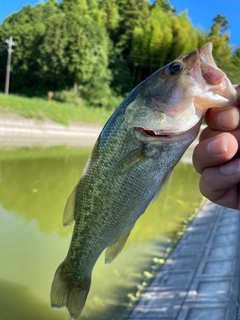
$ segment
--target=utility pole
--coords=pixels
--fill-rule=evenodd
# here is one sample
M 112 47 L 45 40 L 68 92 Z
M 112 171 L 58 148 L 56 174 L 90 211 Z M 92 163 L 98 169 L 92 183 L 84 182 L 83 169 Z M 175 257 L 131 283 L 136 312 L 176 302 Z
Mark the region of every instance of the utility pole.
M 16 46 L 16 43 L 13 42 L 13 38 L 11 35 L 5 42 L 8 44 L 8 55 L 7 64 L 6 73 L 5 90 L 5 94 L 8 95 L 9 91 L 10 74 L 11 64 L 11 55 L 13 51 L 12 48 L 12 46 Z

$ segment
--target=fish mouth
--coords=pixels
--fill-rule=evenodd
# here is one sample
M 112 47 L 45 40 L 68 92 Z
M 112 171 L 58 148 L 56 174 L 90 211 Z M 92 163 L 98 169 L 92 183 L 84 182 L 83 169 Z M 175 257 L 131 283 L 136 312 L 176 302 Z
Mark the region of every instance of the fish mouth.
M 197 51 L 200 59 L 200 67 L 201 75 L 205 82 L 207 87 L 206 88 L 207 92 L 211 91 L 212 97 L 216 96 L 219 100 L 220 96 L 225 104 L 227 100 L 234 101 L 236 100 L 236 91 L 229 80 L 224 72 L 220 69 L 218 67 L 215 62 L 212 54 L 213 46 L 212 42 L 208 42 L 201 48 Z M 194 79 L 197 81 L 198 79 Z
M 226 79 L 226 74 L 221 70 L 218 68 L 216 64 L 212 55 L 212 52 L 213 46 L 211 42 L 207 42 L 203 47 L 198 50 L 198 53 L 200 57 L 200 67 L 202 75 L 207 84 L 212 85 L 218 85 L 222 82 L 225 77 Z
M 147 129 L 143 127 L 133 127 L 134 133 L 136 138 L 141 141 L 154 145 L 158 145 L 162 143 L 177 143 L 180 141 L 193 141 L 197 135 L 199 131 L 201 123 L 201 121 L 199 121 L 199 122 L 192 126 L 186 130 L 179 131 L 163 130 Z
M 150 137 L 163 138 L 167 138 L 165 139 L 171 138 L 175 135 L 181 134 L 179 133 L 174 133 L 176 134 L 171 133 L 167 133 L 169 134 L 159 131 L 159 132 L 154 130 L 141 128 L 136 128 L 136 130 L 140 131 L 145 135 Z
M 169 132 L 157 130 L 150 129 L 146 129 L 142 127 L 134 127 L 134 129 L 135 133 L 138 137 L 139 135 L 146 139 L 151 141 L 168 140 L 177 139 L 186 134 L 187 132 L 188 131 L 180 132 Z

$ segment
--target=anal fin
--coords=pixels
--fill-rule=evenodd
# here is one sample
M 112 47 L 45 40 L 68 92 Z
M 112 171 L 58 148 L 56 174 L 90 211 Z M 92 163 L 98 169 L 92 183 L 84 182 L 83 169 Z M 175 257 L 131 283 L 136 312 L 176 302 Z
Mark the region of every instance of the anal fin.
M 67 226 L 73 223 L 75 219 L 74 217 L 75 207 L 76 202 L 77 188 L 79 186 L 75 186 L 75 187 L 69 197 L 66 203 L 66 204 L 63 215 L 63 226 Z
M 113 244 L 106 249 L 105 256 L 105 264 L 110 264 L 121 251 L 123 248 L 128 238 L 131 231 L 130 231 L 125 234 L 117 239 Z

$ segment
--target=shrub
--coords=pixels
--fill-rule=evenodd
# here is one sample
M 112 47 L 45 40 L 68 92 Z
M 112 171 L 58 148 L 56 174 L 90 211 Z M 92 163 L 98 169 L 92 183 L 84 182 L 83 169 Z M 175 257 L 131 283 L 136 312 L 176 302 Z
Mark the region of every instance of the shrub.
M 53 99 L 60 102 L 68 103 L 78 105 L 80 106 L 83 105 L 82 100 L 79 96 L 77 92 L 75 92 L 72 90 L 64 90 L 60 91 L 54 92 Z

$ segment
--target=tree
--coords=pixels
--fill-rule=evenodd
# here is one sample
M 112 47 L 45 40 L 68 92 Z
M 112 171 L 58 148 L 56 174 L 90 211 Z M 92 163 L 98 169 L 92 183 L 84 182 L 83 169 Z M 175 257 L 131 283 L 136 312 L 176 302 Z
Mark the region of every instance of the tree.
M 108 61 L 109 39 L 105 29 L 103 25 L 98 25 L 94 18 L 87 13 L 87 7 L 85 7 L 84 14 L 80 15 L 75 11 L 74 6 L 84 5 L 84 1 L 65 0 L 59 6 L 52 1 L 32 7 L 28 6 L 24 8 L 18 13 L 6 20 L 0 28 L 0 40 L 3 41 L 9 36 L 10 31 L 18 45 L 15 50 L 12 61 L 12 72 L 13 74 L 11 86 L 14 91 L 23 92 L 30 94 L 45 94 L 49 90 L 60 90 L 72 88 L 74 84 L 78 84 L 81 88 L 86 87 L 81 91 L 86 94 L 86 88 L 92 88 L 96 93 L 97 83 L 105 82 L 107 86 L 111 78 L 111 73 L 108 69 Z
M 236 48 L 231 55 L 230 59 L 225 60 L 219 59 L 214 59 L 216 60 L 218 65 L 227 75 L 231 81 L 231 82 L 236 84 L 239 83 L 240 83 L 240 71 L 239 67 L 240 63 L 240 48 Z
M 231 60 L 232 68 L 234 70 L 229 71 L 229 73 L 228 74 L 232 82 L 236 84 L 239 83 L 240 83 L 240 70 L 239 65 L 240 67 L 240 48 L 237 48 L 233 53 Z
M 53 15 L 47 20 L 46 25 L 46 30 L 41 40 L 39 47 L 40 54 L 37 60 L 41 72 L 39 76 L 44 84 L 44 86 L 53 91 L 62 89 L 68 84 L 68 80 L 66 76 L 63 71 L 67 63 L 67 59 L 65 49 L 67 45 L 66 28 L 66 15 L 60 12 Z
M 48 2 L 49 4 L 54 6 L 58 4 L 57 3 L 56 0 L 48 0 Z
M 78 15 L 86 14 L 88 10 L 87 0 L 63 0 L 61 4 L 61 6 L 63 10 L 65 13 L 72 12 Z
M 99 1 L 97 0 L 87 0 L 88 12 L 91 17 L 100 24 L 102 24 L 100 11 L 99 10 Z
M 142 80 L 167 62 L 168 57 L 172 42 L 172 12 L 163 10 L 159 5 L 153 7 L 151 11 L 149 19 L 145 23 L 144 27 L 136 27 L 134 28 L 132 44 L 132 51 L 131 55 L 134 63 L 138 65 L 138 73 L 137 77 L 138 81 Z
M 226 61 L 230 60 L 231 56 L 232 49 L 233 49 L 229 44 L 229 37 L 228 33 L 224 33 L 229 29 L 230 26 L 225 16 L 218 15 L 213 19 L 214 23 L 210 30 L 207 40 L 212 42 L 213 44 L 213 54 L 220 64 L 222 60 Z
M 198 44 L 199 38 L 197 30 L 195 29 L 194 28 L 192 24 L 187 15 L 187 11 L 185 11 L 178 16 L 174 15 L 172 19 L 172 24 L 173 40 L 171 46 L 171 53 L 168 58 L 170 62 L 171 61 L 175 59 L 184 52 L 186 52 L 198 48 Z
M 149 17 L 150 8 L 149 3 L 145 0 L 117 0 L 119 10 L 120 20 L 119 26 L 117 32 L 117 40 L 115 45 L 118 52 L 126 56 L 130 55 L 131 48 L 132 36 L 134 28 L 140 26 L 140 27 L 144 25 Z
M 160 8 L 164 11 L 166 12 L 170 12 L 174 13 L 176 12 L 176 8 L 171 7 L 171 6 L 168 0 L 155 0 L 155 2 L 153 2 L 152 8 Z
M 169 51 L 173 40 L 172 23 L 172 11 L 167 11 L 160 7 L 152 8 L 151 14 L 152 28 L 152 32 L 150 42 L 149 52 L 150 56 L 150 72 L 152 72 L 168 62 Z
M 225 16 L 222 16 L 218 14 L 218 15 L 212 20 L 216 23 L 212 26 L 211 31 L 212 32 L 216 26 L 220 26 L 220 32 L 222 33 L 228 30 L 230 27 L 229 23 Z
M 37 86 L 36 79 L 41 72 L 39 68 L 37 60 L 38 60 L 40 55 L 39 46 L 46 29 L 45 21 L 57 10 L 50 2 L 46 4 L 40 4 L 34 7 L 28 6 L 24 7 L 21 11 L 12 15 L 6 19 L 0 27 L 0 41 L 2 42 L 11 35 L 12 35 L 17 44 L 12 57 L 12 70 L 11 89 L 14 91 L 19 90 L 19 92 L 31 90 L 32 87 Z
M 118 6 L 115 0 L 110 0 L 112 1 L 106 0 L 101 0 L 99 3 L 99 8 L 102 21 L 108 32 L 111 39 L 113 39 L 114 30 L 118 29 L 120 18 L 118 7 Z
M 212 41 L 214 46 L 213 53 L 218 64 L 229 76 L 235 83 L 239 78 L 239 50 L 230 46 L 228 32 L 229 24 L 225 16 L 217 15 L 213 20 L 213 25 L 208 33 L 194 28 L 185 11 L 178 16 L 167 0 L 157 0 L 152 4 L 147 0 L 64 0 L 60 2 L 49 0 L 33 7 L 27 6 L 18 12 L 13 14 L 4 21 L 0 27 L 0 44 L 5 46 L 5 40 L 11 35 L 17 44 L 12 57 L 12 67 L 11 90 L 20 93 L 31 95 L 45 95 L 48 90 L 69 90 L 74 87 L 84 97 L 91 100 L 95 105 L 102 105 L 106 96 L 110 99 L 113 91 L 119 95 L 125 95 L 136 85 L 160 67 L 171 61 L 184 52 L 201 47 L 208 41 Z M 5 49 L 0 57 L 0 88 L 4 89 L 7 53 Z
M 98 81 L 102 81 L 107 70 L 108 62 L 108 50 L 109 44 L 107 35 L 105 29 L 97 25 L 95 21 L 89 19 L 89 17 L 79 17 L 73 14 L 66 22 L 66 29 L 68 41 L 65 51 L 67 59 L 66 67 L 65 69 L 68 75 L 72 77 L 72 79 L 80 83 L 85 84 L 94 79 L 98 79 Z
M 132 46 L 132 56 L 134 57 L 134 61 L 138 64 L 138 74 L 137 79 L 142 80 L 162 66 L 177 58 L 181 53 L 198 48 L 199 40 L 199 35 L 197 30 L 193 26 L 187 15 L 187 12 L 184 12 L 178 16 L 174 14 L 174 11 L 166 1 L 158 0 L 151 8 L 149 19 L 145 21 L 144 27 L 134 27 Z

